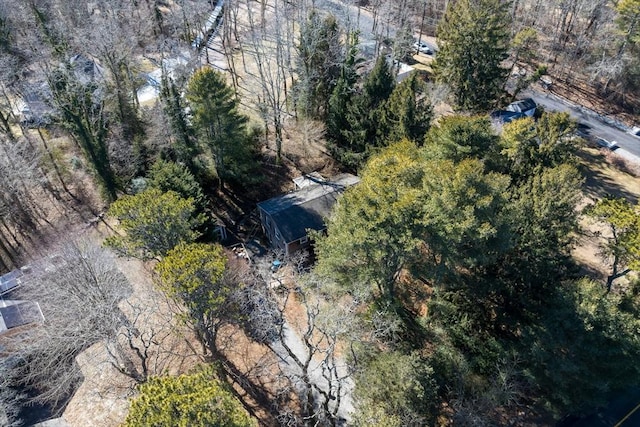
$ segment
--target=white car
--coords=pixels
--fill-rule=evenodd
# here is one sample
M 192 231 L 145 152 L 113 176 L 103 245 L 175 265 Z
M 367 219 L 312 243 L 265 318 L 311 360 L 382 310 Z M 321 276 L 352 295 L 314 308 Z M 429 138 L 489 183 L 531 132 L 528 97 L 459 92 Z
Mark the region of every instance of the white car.
M 638 138 L 640 138 L 640 127 L 636 127 L 638 126 L 634 127 L 629 131 L 629 135 L 630 134 Z
M 417 42 L 417 41 L 413 43 L 413 48 L 419 52 L 430 55 L 434 52 L 432 50 L 426 43 L 422 42 Z

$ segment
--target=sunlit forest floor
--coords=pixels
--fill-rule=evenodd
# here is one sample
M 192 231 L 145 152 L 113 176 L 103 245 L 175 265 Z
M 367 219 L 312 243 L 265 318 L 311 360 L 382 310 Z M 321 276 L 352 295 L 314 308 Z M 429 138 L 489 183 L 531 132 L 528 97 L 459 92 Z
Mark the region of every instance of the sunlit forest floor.
M 594 148 L 586 147 L 579 151 L 580 165 L 586 181 L 583 186 L 584 199 L 579 208 L 583 208 L 591 204 L 597 199 L 608 196 L 623 197 L 635 204 L 640 197 L 640 177 L 632 174 L 625 170 L 626 165 L 623 164 L 606 150 L 599 150 Z M 582 216 L 580 225 L 582 230 L 577 239 L 573 255 L 576 261 L 581 267 L 584 274 L 599 279 L 605 279 L 609 272 L 610 266 L 604 263 L 602 259 L 598 254 L 598 235 L 608 231 L 591 219 Z

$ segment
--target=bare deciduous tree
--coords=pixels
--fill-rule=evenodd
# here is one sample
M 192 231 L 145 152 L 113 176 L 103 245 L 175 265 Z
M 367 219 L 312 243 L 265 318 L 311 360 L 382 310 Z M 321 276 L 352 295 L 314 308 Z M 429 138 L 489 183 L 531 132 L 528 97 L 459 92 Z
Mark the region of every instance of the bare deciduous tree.
M 251 83 L 258 86 L 261 92 L 257 100 L 257 108 L 260 112 L 265 123 L 265 130 L 268 134 L 269 128 L 273 129 L 275 141 L 276 162 L 280 162 L 282 154 L 283 128 L 288 115 L 287 108 L 287 74 L 290 67 L 290 60 L 293 40 L 287 37 L 286 4 L 280 0 L 276 0 L 271 6 L 273 10 L 269 10 L 270 19 L 266 22 L 267 1 L 262 1 L 259 14 L 255 12 L 251 1 L 247 1 L 247 8 L 249 24 L 249 32 L 248 55 L 252 58 L 258 77 Z
M 351 299 L 337 300 L 320 293 L 325 284 L 318 277 L 304 272 L 304 260 L 298 256 L 288 260 L 287 272 L 280 282 L 272 277 L 268 269 L 258 267 L 255 273 L 258 279 L 252 286 L 245 289 L 241 310 L 246 316 L 249 335 L 268 347 L 279 361 L 279 375 L 287 381 L 278 394 L 296 393 L 301 411 L 295 412 L 281 408 L 281 421 L 288 425 L 302 425 L 311 426 L 320 425 L 335 426 L 344 421 L 352 410 L 351 392 L 353 387 L 352 370 L 344 359 L 349 350 L 348 343 L 353 341 L 356 301 Z M 292 313 L 301 313 L 298 317 Z
M 20 288 L 17 298 L 25 300 L 38 301 L 45 319 L 44 323 L 32 327 L 19 334 L 8 337 L 4 344 L 12 362 L 6 374 L 12 385 L 25 388 L 34 392 L 33 400 L 57 406 L 69 398 L 81 379 L 81 374 L 74 358 L 82 351 L 97 342 L 113 337 L 122 325 L 128 322 L 119 307 L 120 301 L 129 296 L 131 289 L 127 280 L 115 265 L 112 255 L 104 249 L 85 241 L 76 241 L 64 244 L 55 255 L 31 264 L 30 280 Z
M 168 371 L 172 362 L 177 360 L 181 363 L 192 354 L 183 351 L 178 348 L 181 342 L 180 333 L 176 320 L 168 308 L 168 300 L 157 290 L 147 285 L 141 292 L 122 301 L 118 306 L 126 317 L 114 334 L 108 336 L 104 342 L 109 362 L 117 371 L 139 383 L 146 382 L 150 375 L 160 375 Z
M 18 419 L 19 415 L 21 404 L 25 397 L 24 395 L 13 388 L 10 382 L 10 376 L 6 375 L 5 374 L 9 366 L 7 359 L 2 358 L 1 346 L 0 349 L 0 425 L 7 427 L 19 427 L 23 423 Z
M 21 138 L 19 142 L 9 140 L 5 137 L 0 139 L 0 241 L 0 258 L 4 258 L 15 264 L 20 250 L 18 250 L 24 240 L 28 241 L 40 236 L 42 225 L 50 225 L 45 211 L 40 200 L 46 199 L 46 194 L 43 190 L 43 186 L 49 185 L 48 179 L 40 168 L 41 159 L 38 150 L 31 147 L 26 139 Z

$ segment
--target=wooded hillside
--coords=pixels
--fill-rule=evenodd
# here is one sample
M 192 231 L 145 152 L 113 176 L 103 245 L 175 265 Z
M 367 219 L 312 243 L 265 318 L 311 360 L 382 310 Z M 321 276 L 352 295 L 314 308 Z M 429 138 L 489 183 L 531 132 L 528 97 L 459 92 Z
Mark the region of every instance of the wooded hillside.
M 18 426 L 32 404 L 63 413 L 71 398 L 82 408 L 81 387 L 103 391 L 82 374 L 104 370 L 121 392 L 96 412 L 97 425 L 424 426 L 552 425 L 566 415 L 587 415 L 640 382 L 640 280 L 640 211 L 633 163 L 618 171 L 605 162 L 624 164 L 608 149 L 598 152 L 568 113 L 537 110 L 500 123 L 490 112 L 503 109 L 527 89 L 566 96 L 632 127 L 640 112 L 640 1 L 579 0 L 336 1 L 235 0 L 204 2 L 193 0 L 15 0 L 0 7 L 0 274 L 31 265 L 29 280 L 3 298 L 39 302 L 45 321 L 0 336 L 0 424 Z M 345 190 L 326 221 L 327 232 L 310 232 L 311 251 L 286 255 L 268 248 L 255 204 L 295 189 L 290 179 L 313 172 L 326 177 L 346 171 L 358 175 L 361 182 Z M 77 357 L 89 353 L 102 362 L 91 371 Z M 90 413 L 65 421 L 79 426 Z M 402 74 L 407 63 L 417 70 Z

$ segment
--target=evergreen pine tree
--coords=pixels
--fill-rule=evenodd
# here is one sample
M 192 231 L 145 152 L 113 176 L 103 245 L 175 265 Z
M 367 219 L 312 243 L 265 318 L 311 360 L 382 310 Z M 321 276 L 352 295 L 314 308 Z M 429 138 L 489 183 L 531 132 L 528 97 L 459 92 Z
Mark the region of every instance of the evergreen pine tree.
M 429 100 L 425 94 L 425 85 L 419 78 L 417 73 L 414 73 L 395 87 L 383 109 L 382 119 L 379 128 L 383 133 L 378 135 L 378 144 L 385 145 L 399 141 L 405 138 L 417 142 L 422 141 L 430 126 L 433 113 Z
M 349 167 L 354 168 L 361 166 L 370 154 L 373 148 L 384 145 L 378 137 L 385 102 L 395 87 L 395 80 L 386 58 L 381 56 L 377 61 L 374 67 L 367 77 L 363 85 L 362 93 L 356 95 L 348 106 L 345 117 L 346 125 L 341 131 L 343 138 L 343 147 L 338 147 L 341 155 L 339 157 L 340 161 Z
M 376 108 L 389 97 L 395 86 L 395 78 L 389 65 L 387 59 L 383 56 L 379 56 L 374 67 L 368 75 L 364 83 L 363 90 L 363 94 L 365 97 L 365 103 L 373 108 Z
M 172 145 L 173 149 L 172 157 L 177 161 L 186 165 L 194 175 L 199 176 L 201 172 L 197 166 L 194 160 L 199 153 L 194 135 L 194 131 L 188 122 L 185 110 L 185 106 L 175 81 L 168 76 L 166 70 L 163 69 L 162 75 L 160 97 L 163 102 L 164 113 L 168 117 L 174 140 Z
M 301 40 L 297 47 L 298 55 L 298 72 L 299 78 L 295 86 L 297 106 L 302 114 L 307 117 L 322 119 L 327 113 L 329 99 L 336 85 L 341 73 L 341 65 L 344 60 L 344 48 L 341 41 L 339 26 L 334 16 L 330 15 L 323 20 L 314 10 L 301 29 Z
M 461 0 L 450 4 L 438 28 L 438 36 L 440 49 L 433 66 L 436 79 L 451 86 L 457 108 L 476 112 L 485 111 L 491 108 L 500 96 L 501 90 L 508 75 L 508 70 L 502 67 L 501 63 L 507 56 L 510 33 L 509 35 L 508 3 L 497 0 Z
M 206 205 L 206 201 L 201 186 L 186 165 L 160 159 L 151 166 L 149 171 L 147 183 L 148 187 L 158 189 L 162 192 L 173 191 L 185 199 L 193 199 L 195 205 L 199 212 L 203 212 Z
M 222 75 L 210 68 L 202 68 L 194 74 L 188 85 L 187 96 L 191 110 L 193 125 L 197 133 L 199 142 L 209 149 L 213 158 L 216 172 L 220 185 L 231 179 L 239 180 L 247 176 L 254 165 L 254 147 L 253 140 L 249 138 L 246 129 L 247 117 L 239 113 L 237 106 L 237 102 L 232 89 L 227 84 Z
M 438 126 L 430 129 L 425 138 L 425 156 L 433 159 L 450 160 L 457 163 L 470 158 L 482 159 L 488 166 L 492 164 L 491 159 L 497 156 L 498 146 L 498 138 L 495 134 L 488 118 L 483 116 L 467 117 L 458 115 L 445 117 L 439 120 Z
M 349 38 L 347 54 L 341 68 L 340 75 L 329 99 L 326 118 L 326 131 L 330 149 L 336 158 L 340 158 L 340 153 L 346 142 L 343 132 L 348 126 L 348 122 L 346 116 L 356 90 L 355 86 L 358 80 L 357 69 L 360 62 L 358 55 L 358 33 L 351 33 Z

